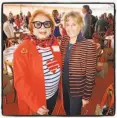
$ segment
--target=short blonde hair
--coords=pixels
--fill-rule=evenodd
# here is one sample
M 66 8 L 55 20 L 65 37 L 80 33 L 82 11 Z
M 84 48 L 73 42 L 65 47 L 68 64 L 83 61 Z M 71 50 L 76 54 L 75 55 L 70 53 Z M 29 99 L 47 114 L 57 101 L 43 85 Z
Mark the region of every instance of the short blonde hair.
M 77 24 L 80 25 L 81 29 L 82 29 L 84 25 L 82 17 L 80 13 L 76 11 L 72 11 L 68 13 L 64 16 L 64 27 L 67 21 L 68 17 L 72 17 L 77 19 Z
M 33 24 L 32 23 L 35 17 L 40 14 L 47 16 L 52 23 L 52 25 L 51 30 L 52 28 L 52 34 L 54 32 L 55 24 L 54 19 L 48 14 L 43 11 L 39 10 L 36 10 L 32 15 L 29 21 L 29 29 L 32 34 L 33 32 Z

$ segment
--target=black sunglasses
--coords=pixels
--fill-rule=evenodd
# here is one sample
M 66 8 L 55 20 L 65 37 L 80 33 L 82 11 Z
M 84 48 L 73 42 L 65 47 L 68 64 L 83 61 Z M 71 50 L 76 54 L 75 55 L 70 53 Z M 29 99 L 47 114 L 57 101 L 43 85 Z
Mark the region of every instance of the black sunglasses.
M 50 28 L 52 26 L 52 22 L 50 21 L 41 22 L 39 21 L 38 21 L 31 22 L 35 25 L 33 26 L 38 29 L 42 27 L 42 25 L 46 28 Z

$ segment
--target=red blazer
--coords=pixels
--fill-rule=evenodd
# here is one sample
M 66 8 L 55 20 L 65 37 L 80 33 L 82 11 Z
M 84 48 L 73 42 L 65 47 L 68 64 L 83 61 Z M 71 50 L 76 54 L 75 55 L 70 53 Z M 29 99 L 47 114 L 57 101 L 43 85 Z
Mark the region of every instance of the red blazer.
M 46 105 L 46 98 L 44 78 L 42 62 L 42 58 L 41 54 L 39 54 L 36 48 L 36 45 L 30 40 L 24 40 L 24 41 L 16 50 L 14 54 L 13 68 L 14 70 L 14 85 L 17 92 L 18 100 L 19 111 L 20 115 L 29 115 L 36 113 L 39 108 L 43 105 L 47 106 Z M 53 50 L 53 54 L 56 58 L 61 68 L 61 55 L 60 51 L 58 52 L 57 52 Z M 56 40 L 53 45 L 54 46 L 59 46 L 57 40 Z M 62 88 L 61 89 L 62 91 Z M 61 94 L 62 96 L 62 93 Z

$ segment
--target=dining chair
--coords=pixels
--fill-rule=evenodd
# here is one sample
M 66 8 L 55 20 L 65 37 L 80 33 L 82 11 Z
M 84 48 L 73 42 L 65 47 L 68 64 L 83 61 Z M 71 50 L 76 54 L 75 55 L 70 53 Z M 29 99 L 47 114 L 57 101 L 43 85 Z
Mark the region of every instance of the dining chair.
M 3 98 L 6 100 L 4 100 L 6 105 L 7 103 L 8 105 L 8 95 L 12 93 L 14 94 L 14 97 L 13 102 L 9 102 L 11 103 L 15 103 L 16 101 L 16 91 L 13 84 L 13 78 L 14 80 L 13 73 L 13 68 L 12 63 L 7 60 L 3 63 L 5 63 L 5 67 L 7 71 L 7 73 L 3 75 L 3 84 L 2 88 L 3 90 Z M 11 72 L 8 71 L 8 67 L 11 71 Z

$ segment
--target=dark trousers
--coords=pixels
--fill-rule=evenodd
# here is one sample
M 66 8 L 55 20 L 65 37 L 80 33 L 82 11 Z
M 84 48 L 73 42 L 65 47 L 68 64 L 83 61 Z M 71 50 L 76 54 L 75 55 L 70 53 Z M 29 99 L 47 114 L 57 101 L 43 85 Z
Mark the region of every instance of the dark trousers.
M 64 104 L 64 108 L 67 116 L 72 116 L 81 115 L 82 99 L 82 97 L 76 98 L 78 97 L 72 97 L 67 93 L 69 92 L 64 92 L 63 94 Z
M 47 101 L 47 107 L 49 110 L 48 114 L 51 115 L 54 109 L 56 102 L 58 94 L 58 90 L 54 95 L 55 96 L 53 96 L 49 99 Z

